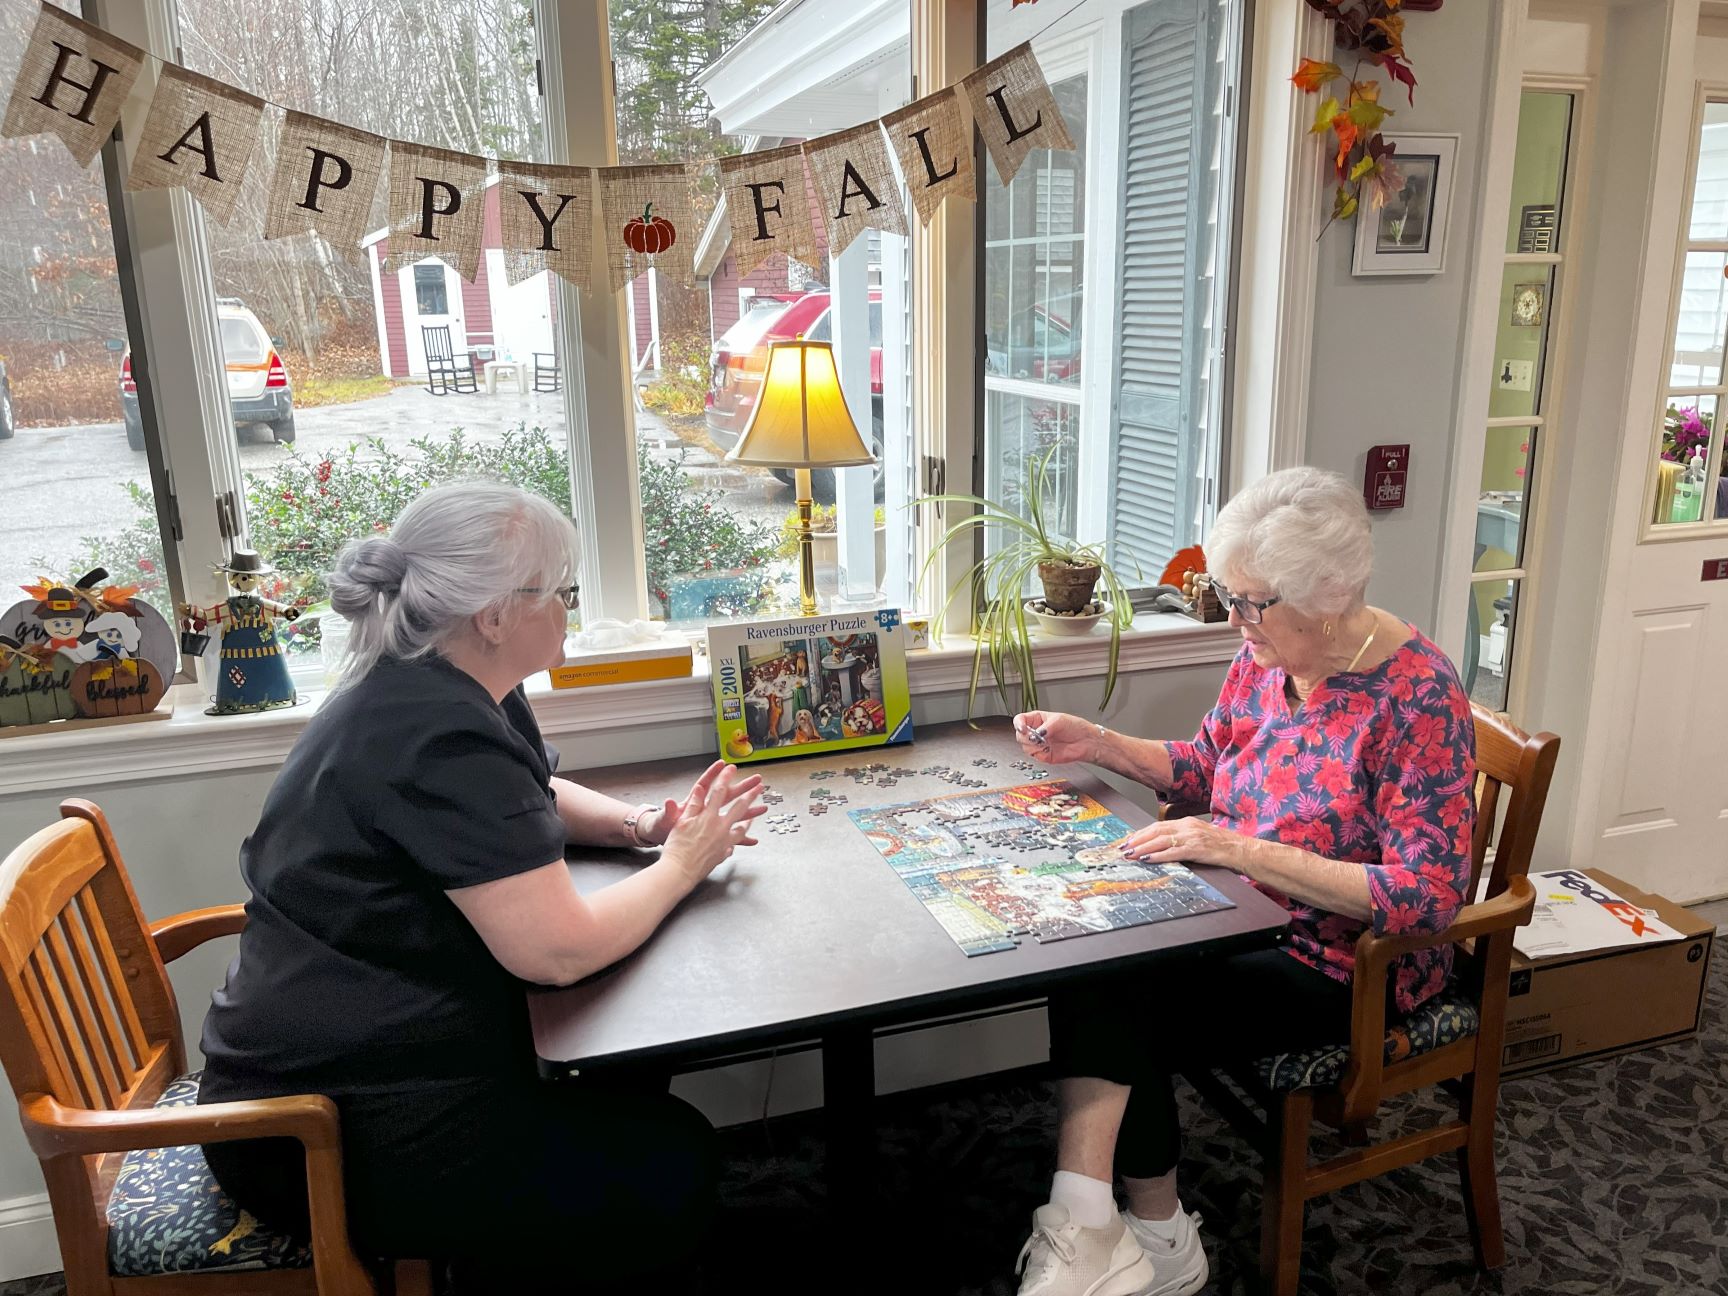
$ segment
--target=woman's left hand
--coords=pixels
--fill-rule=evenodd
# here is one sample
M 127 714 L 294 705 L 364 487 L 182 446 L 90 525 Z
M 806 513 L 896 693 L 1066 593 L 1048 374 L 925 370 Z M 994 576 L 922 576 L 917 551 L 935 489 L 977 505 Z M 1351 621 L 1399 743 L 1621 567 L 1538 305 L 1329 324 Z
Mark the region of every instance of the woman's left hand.
M 690 806 L 691 799 L 700 792 L 705 794 L 723 769 L 728 768 L 725 761 L 715 761 L 699 778 L 682 800 L 666 799 L 661 807 L 644 817 L 646 822 L 638 825 L 639 833 L 643 841 L 653 845 L 663 845 Z M 734 785 L 728 801 L 753 793 L 763 783 L 760 774 L 754 774 Z M 757 812 L 764 813 L 766 806 Z
M 1244 867 L 1246 838 L 1241 834 L 1216 826 L 1210 819 L 1195 816 L 1156 822 L 1134 832 L 1120 844 L 1125 858 L 1148 863 L 1177 862 L 1215 865 L 1240 870 Z

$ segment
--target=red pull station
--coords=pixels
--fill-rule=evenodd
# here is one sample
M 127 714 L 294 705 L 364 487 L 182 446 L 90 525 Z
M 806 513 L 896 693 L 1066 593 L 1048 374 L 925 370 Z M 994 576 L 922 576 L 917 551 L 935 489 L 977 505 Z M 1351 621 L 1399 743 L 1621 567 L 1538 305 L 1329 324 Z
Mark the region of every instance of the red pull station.
M 1404 507 L 1406 500 L 1410 445 L 1376 445 L 1368 449 L 1364 486 L 1365 503 L 1370 510 L 1382 510 Z

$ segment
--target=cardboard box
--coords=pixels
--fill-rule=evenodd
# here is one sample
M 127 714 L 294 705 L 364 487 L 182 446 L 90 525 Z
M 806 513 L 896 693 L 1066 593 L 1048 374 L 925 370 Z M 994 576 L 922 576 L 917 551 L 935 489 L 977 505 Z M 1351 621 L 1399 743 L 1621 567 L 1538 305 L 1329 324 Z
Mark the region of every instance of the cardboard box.
M 553 687 L 561 689 L 687 677 L 693 674 L 693 649 L 689 641 L 668 641 L 658 643 L 639 644 L 608 650 L 593 650 L 570 654 L 563 666 L 553 668 L 548 672 Z
M 1621 947 L 1536 959 L 1513 954 L 1503 1058 L 1504 1075 L 1524 1074 L 1687 1039 L 1698 1033 L 1716 929 L 1676 903 L 1641 891 L 1607 873 L 1591 869 L 1584 872 L 1628 900 L 1655 911 L 1660 919 L 1683 934 L 1683 939 L 1645 947 Z

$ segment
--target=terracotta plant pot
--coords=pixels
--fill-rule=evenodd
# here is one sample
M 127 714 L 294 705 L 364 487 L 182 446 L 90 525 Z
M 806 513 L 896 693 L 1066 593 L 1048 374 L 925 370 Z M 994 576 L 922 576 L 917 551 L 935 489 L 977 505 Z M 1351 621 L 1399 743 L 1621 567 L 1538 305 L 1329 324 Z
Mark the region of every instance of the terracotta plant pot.
M 1038 572 L 1045 594 L 1045 603 L 1053 612 L 1077 612 L 1090 602 L 1101 570 L 1097 564 L 1076 565 L 1063 562 L 1039 563 Z

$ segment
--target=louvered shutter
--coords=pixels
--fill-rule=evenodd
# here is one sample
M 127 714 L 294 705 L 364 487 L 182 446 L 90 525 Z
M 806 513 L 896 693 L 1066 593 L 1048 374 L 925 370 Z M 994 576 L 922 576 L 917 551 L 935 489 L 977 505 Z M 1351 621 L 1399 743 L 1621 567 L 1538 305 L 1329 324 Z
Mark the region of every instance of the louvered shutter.
M 1202 438 L 1206 267 L 1202 263 L 1210 185 L 1206 19 L 1210 0 L 1151 0 L 1128 13 L 1123 88 L 1123 189 L 1121 207 L 1120 313 L 1113 404 L 1111 523 L 1112 559 L 1121 564 L 1129 555 L 1153 576 L 1172 552 L 1193 540 L 1197 466 Z

